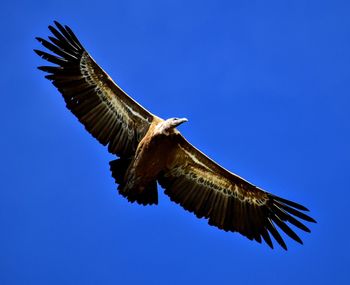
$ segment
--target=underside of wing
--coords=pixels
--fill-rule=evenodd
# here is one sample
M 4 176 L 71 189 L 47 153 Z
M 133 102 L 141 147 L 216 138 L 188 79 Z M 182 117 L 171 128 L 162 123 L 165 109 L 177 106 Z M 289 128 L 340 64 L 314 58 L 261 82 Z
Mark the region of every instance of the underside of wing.
M 207 157 L 187 142 L 182 136 L 178 136 L 175 154 L 168 171 L 163 172 L 158 181 L 173 201 L 180 204 L 185 209 L 196 214 L 198 218 L 207 218 L 210 224 L 226 231 L 238 232 L 252 240 L 257 240 L 260 244 L 262 239 L 273 249 L 273 245 L 270 234 L 284 249 L 288 248 L 279 232 L 278 228 L 297 242 L 302 243 L 300 238 L 288 224 L 292 225 L 306 232 L 311 232 L 300 220 L 311 222 L 316 222 L 303 212 L 308 211 L 304 206 L 273 195 L 260 189 L 234 174 L 226 170 Z
M 96 63 L 83 47 L 70 28 L 55 22 L 56 27 L 48 26 L 53 35 L 48 37 L 50 41 L 40 38 L 36 38 L 40 43 L 52 53 L 48 53 L 40 50 L 35 50 L 36 53 L 44 59 L 55 65 L 52 66 L 40 66 L 39 69 L 48 73 L 45 77 L 51 81 L 57 88 L 63 96 L 67 107 L 79 120 L 92 135 L 103 145 L 108 145 L 108 149 L 111 153 L 126 157 L 132 155 L 135 151 L 138 143 L 147 131 L 153 119 L 153 115 L 128 96 Z

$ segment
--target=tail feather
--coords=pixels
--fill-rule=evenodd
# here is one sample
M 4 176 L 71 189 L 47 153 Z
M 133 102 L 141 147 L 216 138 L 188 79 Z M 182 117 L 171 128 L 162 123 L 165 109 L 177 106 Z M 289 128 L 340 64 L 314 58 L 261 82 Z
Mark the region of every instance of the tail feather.
M 126 191 L 124 189 L 124 185 L 122 184 L 121 183 L 118 187 L 119 193 L 123 196 L 128 199 L 129 202 L 137 202 L 137 203 L 145 206 L 146 205 L 158 204 L 158 198 L 157 185 L 156 180 L 154 180 L 144 189 L 141 192 L 137 191 L 133 191 L 133 189 Z
M 110 169 L 112 173 L 112 177 L 114 178 L 116 183 L 119 184 L 119 185 L 124 183 L 125 177 L 126 172 L 130 164 L 131 160 L 132 159 L 127 159 L 122 158 L 111 161 L 110 162 Z
M 119 184 L 118 189 L 119 193 L 126 198 L 131 202 L 136 202 L 143 205 L 147 205 L 158 204 L 158 197 L 157 184 L 156 179 L 150 183 L 141 191 L 138 189 L 126 189 L 126 173 L 129 166 L 131 162 L 131 159 L 120 158 L 116 160 L 110 161 L 110 169 L 112 173 L 112 177 L 114 178 L 116 183 Z

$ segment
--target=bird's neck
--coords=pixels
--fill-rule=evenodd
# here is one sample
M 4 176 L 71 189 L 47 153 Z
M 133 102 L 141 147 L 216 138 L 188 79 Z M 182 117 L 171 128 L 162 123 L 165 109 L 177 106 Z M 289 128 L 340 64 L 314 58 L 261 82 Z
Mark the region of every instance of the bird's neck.
M 156 136 L 161 135 L 168 136 L 177 132 L 178 132 L 171 123 L 170 121 L 162 121 L 157 124 L 154 129 L 154 135 Z

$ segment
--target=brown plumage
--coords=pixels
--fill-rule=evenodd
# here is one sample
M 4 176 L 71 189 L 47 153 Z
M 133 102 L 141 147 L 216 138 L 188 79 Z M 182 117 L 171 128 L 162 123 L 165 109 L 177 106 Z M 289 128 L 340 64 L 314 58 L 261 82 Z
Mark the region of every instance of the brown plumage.
M 285 249 L 288 249 L 276 226 L 295 241 L 303 243 L 288 223 L 306 232 L 311 232 L 300 220 L 314 222 L 316 221 L 304 213 L 307 209 L 301 205 L 266 192 L 220 166 L 189 143 L 175 127 L 188 120 L 175 118 L 164 120 L 150 113 L 126 94 L 96 63 L 83 47 L 70 28 L 55 22 L 56 27 L 48 26 L 52 34 L 48 41 L 41 38 L 36 39 L 53 54 L 37 50 L 35 52 L 54 66 L 42 66 L 38 68 L 48 73 L 45 77 L 53 83 L 63 96 L 67 107 L 99 142 L 108 147 L 108 151 L 120 157 L 110 163 L 111 173 L 118 185 L 118 191 L 130 201 L 145 205 L 158 204 L 157 182 L 163 187 L 169 198 L 200 218 L 207 218 L 210 224 L 226 231 L 238 232 L 252 240 L 264 241 L 273 249 L 273 245 L 270 235 Z

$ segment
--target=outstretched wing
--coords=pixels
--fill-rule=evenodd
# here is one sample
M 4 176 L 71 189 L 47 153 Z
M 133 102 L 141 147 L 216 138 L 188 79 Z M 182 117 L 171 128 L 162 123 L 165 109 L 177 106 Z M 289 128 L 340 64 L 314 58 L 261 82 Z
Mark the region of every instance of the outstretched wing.
M 276 226 L 297 242 L 303 243 L 297 234 L 289 227 L 287 223 L 307 232 L 311 231 L 297 219 L 312 222 L 316 221 L 302 212 L 307 210 L 304 206 L 273 195 L 260 189 L 238 176 L 224 169 L 194 147 L 180 135 L 176 134 L 174 148 L 169 159 L 168 168 L 159 178 L 159 182 L 171 199 L 189 211 L 195 213 L 198 218 L 207 218 L 210 224 L 226 231 L 238 232 L 252 240 L 257 240 L 260 244 L 263 239 L 273 249 L 270 233 L 284 249 L 288 249 Z
M 79 120 L 92 135 L 103 145 L 107 145 L 110 152 L 119 156 L 128 157 L 134 153 L 138 143 L 147 131 L 153 119 L 153 115 L 128 96 L 103 70 L 91 57 L 68 26 L 63 26 L 55 21 L 56 27 L 48 26 L 53 35 L 48 37 L 50 41 L 39 38 L 36 39 L 53 54 L 38 50 L 33 50 L 41 57 L 55 66 L 40 66 L 39 69 L 48 73 L 45 77 L 51 81 L 57 88 L 63 96 L 67 107 Z

